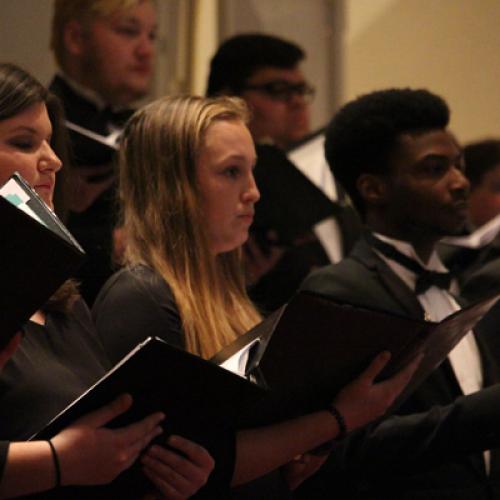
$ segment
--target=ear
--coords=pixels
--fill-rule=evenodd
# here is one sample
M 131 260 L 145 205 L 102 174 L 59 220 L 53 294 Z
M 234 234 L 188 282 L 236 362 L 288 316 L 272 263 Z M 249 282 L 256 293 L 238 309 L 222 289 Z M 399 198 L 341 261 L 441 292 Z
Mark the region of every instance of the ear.
M 84 38 L 83 27 L 81 23 L 75 20 L 70 20 L 64 27 L 64 44 L 67 52 L 73 56 L 78 56 L 83 52 L 84 42 Z
M 388 186 L 386 181 L 382 176 L 371 174 L 363 174 L 357 179 L 356 186 L 357 190 L 367 206 L 381 206 L 387 204 L 388 194 Z

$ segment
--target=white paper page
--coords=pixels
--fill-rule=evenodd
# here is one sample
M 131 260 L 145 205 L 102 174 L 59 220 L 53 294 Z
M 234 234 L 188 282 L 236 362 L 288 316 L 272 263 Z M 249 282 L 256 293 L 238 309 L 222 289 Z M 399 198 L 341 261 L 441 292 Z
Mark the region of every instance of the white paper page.
M 26 192 L 22 189 L 14 179 L 11 179 L 0 188 L 0 196 L 1 196 L 15 206 L 37 221 L 45 226 L 45 224 L 27 204 L 30 199 Z
M 245 374 L 245 370 L 248 359 L 249 351 L 259 340 L 258 338 L 252 341 L 221 364 L 219 366 L 240 376 L 246 378 Z

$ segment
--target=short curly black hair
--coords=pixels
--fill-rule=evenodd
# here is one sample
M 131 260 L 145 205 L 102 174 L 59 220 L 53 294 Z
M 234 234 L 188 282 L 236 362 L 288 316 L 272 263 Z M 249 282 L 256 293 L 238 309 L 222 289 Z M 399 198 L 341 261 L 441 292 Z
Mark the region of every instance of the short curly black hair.
M 424 89 L 417 90 L 408 88 L 398 89 L 394 88 L 374 92 L 361 96 L 343 106 L 333 118 L 325 130 L 325 155 L 334 176 L 347 191 L 358 211 L 364 216 L 365 210 L 364 203 L 357 190 L 356 181 L 363 173 L 382 174 L 389 174 L 389 159 L 394 150 L 400 135 L 409 132 L 422 132 L 427 130 L 444 129 L 448 125 L 450 113 L 446 102 L 440 97 Z
M 466 169 L 466 175 L 471 184 L 471 190 L 473 190 L 480 185 L 484 177 L 487 172 L 494 169 L 496 166 L 500 165 L 500 140 L 496 139 L 490 139 L 472 143 L 464 147 L 464 154 Z
M 304 50 L 294 43 L 274 36 L 260 33 L 249 33 L 237 35 L 226 40 L 222 43 L 211 61 L 206 96 L 215 96 L 227 91 L 232 95 L 239 95 L 248 79 L 259 69 L 267 66 L 289 69 L 293 68 L 306 57 Z

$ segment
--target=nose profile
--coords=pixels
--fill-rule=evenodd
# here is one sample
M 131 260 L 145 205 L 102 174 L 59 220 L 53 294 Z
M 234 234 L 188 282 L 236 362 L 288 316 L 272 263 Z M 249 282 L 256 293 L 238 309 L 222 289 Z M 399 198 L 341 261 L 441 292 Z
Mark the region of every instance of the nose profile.
M 136 53 L 140 58 L 145 59 L 149 59 L 153 56 L 155 49 L 155 40 L 152 38 L 150 32 L 146 33 L 143 33 L 139 39 L 136 48 Z
M 39 170 L 43 171 L 47 170 L 56 172 L 61 169 L 62 165 L 61 161 L 50 145 L 46 140 L 43 145 L 39 163 Z
M 245 202 L 250 203 L 256 203 L 260 198 L 260 193 L 257 186 L 253 173 L 250 173 L 248 186 L 243 194 L 243 198 Z
M 455 166 L 452 173 L 451 188 L 454 192 L 459 193 L 462 195 L 468 195 L 470 190 L 470 182 L 463 172 L 462 168 Z

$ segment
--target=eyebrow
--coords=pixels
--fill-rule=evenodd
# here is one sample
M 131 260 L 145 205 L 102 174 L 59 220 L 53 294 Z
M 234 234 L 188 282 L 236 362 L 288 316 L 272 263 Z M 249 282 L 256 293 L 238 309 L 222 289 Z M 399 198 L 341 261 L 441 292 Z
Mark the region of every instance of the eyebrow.
M 127 15 L 123 17 L 122 18 L 122 22 L 128 23 L 132 23 L 139 26 L 142 26 L 142 21 L 137 17 L 133 15 Z M 158 29 L 158 25 L 156 22 L 155 24 L 151 26 L 151 30 L 155 31 L 156 30 Z
M 238 160 L 242 161 L 246 161 L 248 159 L 245 155 L 237 153 L 232 153 L 224 157 L 222 161 Z M 252 163 L 254 166 L 257 161 L 257 156 L 252 157 Z
M 446 154 L 434 153 L 430 153 L 426 155 L 421 159 L 421 160 L 437 158 L 439 159 L 441 158 L 450 159 L 450 156 Z M 458 154 L 451 157 L 454 160 L 458 160 L 464 157 L 462 149 L 460 150 Z
M 38 130 L 32 127 L 24 125 L 19 125 L 10 131 L 11 134 L 23 132 L 25 133 L 29 133 L 37 136 L 40 135 Z M 51 139 L 53 134 L 53 130 L 54 129 L 50 128 L 48 135 L 43 137 L 45 137 L 49 139 Z
M 38 132 L 37 130 L 31 127 L 24 125 L 20 125 L 11 130 L 13 131 L 12 132 L 22 131 L 26 131 L 35 134 L 39 133 Z

